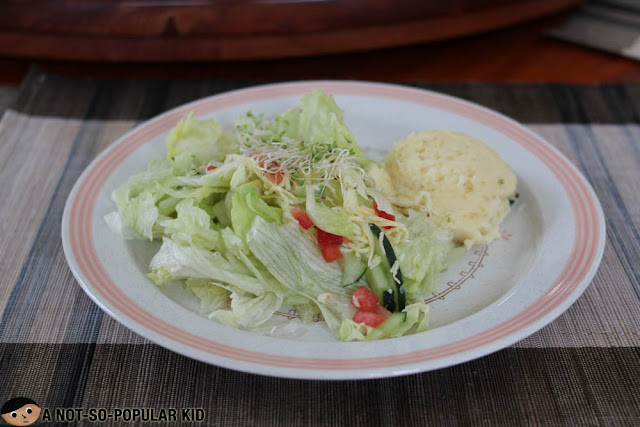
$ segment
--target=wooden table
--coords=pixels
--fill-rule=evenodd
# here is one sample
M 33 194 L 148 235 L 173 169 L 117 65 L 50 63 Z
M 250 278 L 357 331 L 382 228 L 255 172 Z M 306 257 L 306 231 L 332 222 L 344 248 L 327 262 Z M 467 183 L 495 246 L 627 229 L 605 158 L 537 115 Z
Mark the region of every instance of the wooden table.
M 35 65 L 48 72 L 76 77 L 164 79 L 233 79 L 284 80 L 318 78 L 381 80 L 388 81 L 463 82 L 473 81 L 494 82 L 522 82 L 555 81 L 585 83 L 618 82 L 640 82 L 640 63 L 629 59 L 552 39 L 544 35 L 545 31 L 562 23 L 571 12 L 569 11 L 505 29 L 468 37 L 407 47 L 358 53 L 292 59 L 171 64 L 90 63 L 0 58 L 0 83 L 15 84 L 21 82 L 30 66 Z

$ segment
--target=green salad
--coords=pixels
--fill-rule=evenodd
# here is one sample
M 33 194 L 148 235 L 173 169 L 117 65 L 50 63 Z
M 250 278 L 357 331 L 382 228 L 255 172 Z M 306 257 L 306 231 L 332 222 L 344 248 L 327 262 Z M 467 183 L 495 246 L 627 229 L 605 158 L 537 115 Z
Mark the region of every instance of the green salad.
M 168 133 L 166 158 L 151 160 L 147 170 L 127 179 L 111 194 L 118 210 L 105 217 L 110 227 L 128 238 L 162 241 L 159 249 L 150 263 L 148 276 L 157 286 L 184 286 L 201 301 L 201 312 L 229 326 L 262 333 L 276 313 L 295 311 L 301 322 L 310 323 L 322 318 L 336 338 L 344 341 L 381 339 L 424 331 L 428 328 L 428 307 L 423 301 L 438 288 L 438 274 L 464 249 L 454 247 L 450 233 L 435 226 L 424 213 L 411 210 L 400 212 L 375 187 L 363 168 L 368 162 L 333 98 L 319 89 L 303 95 L 299 105 L 272 118 L 248 113 L 238 118 L 233 129 L 226 129 L 214 119 L 199 120 L 189 113 Z M 278 333 L 276 326 L 267 333 Z

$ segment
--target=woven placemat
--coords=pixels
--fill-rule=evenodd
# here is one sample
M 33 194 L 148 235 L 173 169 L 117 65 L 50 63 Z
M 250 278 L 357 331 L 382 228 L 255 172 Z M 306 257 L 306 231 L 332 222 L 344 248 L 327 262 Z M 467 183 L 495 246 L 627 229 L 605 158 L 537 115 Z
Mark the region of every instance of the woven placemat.
M 507 114 L 542 135 L 577 165 L 593 186 L 602 203 L 606 215 L 607 243 L 602 264 L 589 289 L 567 312 L 539 332 L 506 349 L 474 361 L 441 370 L 393 379 L 327 382 L 279 379 L 240 373 L 194 361 L 152 344 L 110 319 L 83 292 L 68 269 L 61 247 L 60 228 L 62 211 L 69 192 L 82 171 L 101 150 L 141 121 L 182 103 L 227 90 L 254 85 L 258 82 L 220 81 L 95 81 L 57 77 L 33 70 L 20 88 L 0 88 L 0 154 L 2 239 L 0 243 L 0 311 L 0 403 L 16 396 L 27 396 L 46 408 L 202 408 L 206 425 L 523 425 L 632 425 L 640 423 L 640 236 L 640 204 L 636 189 L 640 178 L 640 85 L 490 84 L 458 84 L 416 85 L 468 99 Z

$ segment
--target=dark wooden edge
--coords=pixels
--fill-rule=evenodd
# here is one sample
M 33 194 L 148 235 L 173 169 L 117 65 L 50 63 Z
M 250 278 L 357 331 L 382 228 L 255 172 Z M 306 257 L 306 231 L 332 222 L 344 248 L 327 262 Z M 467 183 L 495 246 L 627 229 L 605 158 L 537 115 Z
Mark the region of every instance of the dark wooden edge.
M 336 31 L 289 35 L 281 35 L 238 37 L 87 37 L 5 32 L 0 32 L 0 55 L 21 58 L 43 58 L 60 60 L 152 62 L 174 62 L 278 58 L 359 51 L 401 46 L 477 33 L 504 27 L 559 11 L 578 4 L 582 0 L 537 0 L 506 4 L 502 6 L 458 16 L 444 16 L 400 24 Z

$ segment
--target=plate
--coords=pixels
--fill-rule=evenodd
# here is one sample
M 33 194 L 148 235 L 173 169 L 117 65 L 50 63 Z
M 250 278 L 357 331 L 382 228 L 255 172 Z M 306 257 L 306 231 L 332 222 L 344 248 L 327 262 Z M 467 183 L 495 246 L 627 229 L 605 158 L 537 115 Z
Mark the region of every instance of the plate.
M 307 81 L 260 86 L 213 96 L 173 109 L 133 129 L 100 154 L 81 175 L 66 203 L 62 225 L 63 247 L 70 267 L 82 288 L 104 311 L 130 329 L 153 342 L 191 358 L 227 368 L 264 375 L 306 379 L 355 379 L 398 376 L 436 369 L 472 360 L 510 345 L 540 329 L 566 310 L 584 291 L 595 274 L 604 249 L 605 229 L 602 209 L 592 188 L 578 171 L 562 154 L 534 133 L 509 118 L 478 105 L 438 93 L 395 85 L 346 81 Z M 164 137 L 189 109 L 198 117 L 214 117 L 228 127 L 236 116 L 249 110 L 269 114 L 279 113 L 297 104 L 302 94 L 316 87 L 334 95 L 358 141 L 371 156 L 381 159 L 396 141 L 415 131 L 446 128 L 466 133 L 486 142 L 503 157 L 517 175 L 519 197 L 501 228 L 501 238 L 488 247 L 476 246 L 443 274 L 440 292 L 430 298 L 431 329 L 425 333 L 375 342 L 338 342 L 327 333 L 322 322 L 301 328 L 306 333 L 274 338 L 227 327 L 198 313 L 198 303 L 182 287 L 158 288 L 144 276 L 155 248 L 152 242 L 127 242 L 110 232 L 102 218 L 114 209 L 109 193 L 126 177 L 146 169 L 149 159 L 165 156 Z M 300 322 L 293 311 L 278 314 L 292 322 Z

